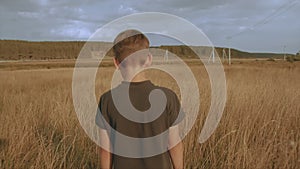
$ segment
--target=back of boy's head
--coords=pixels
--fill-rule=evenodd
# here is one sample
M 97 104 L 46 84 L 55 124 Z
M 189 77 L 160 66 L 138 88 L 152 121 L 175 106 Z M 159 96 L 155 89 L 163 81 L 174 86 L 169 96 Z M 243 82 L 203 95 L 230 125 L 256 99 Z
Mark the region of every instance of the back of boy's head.
M 149 41 L 147 37 L 141 32 L 137 30 L 129 29 L 131 30 L 126 30 L 117 35 L 117 36 L 114 41 L 113 51 L 114 51 L 115 56 L 114 56 L 116 60 L 124 65 L 128 65 L 128 62 L 135 63 L 143 64 L 146 60 L 148 52 L 145 52 L 145 48 L 147 51 L 149 48 Z M 138 56 L 133 57 L 130 56 L 133 54 L 136 52 L 140 52 L 138 51 L 143 51 L 138 54 Z M 131 57 L 127 58 L 129 56 Z

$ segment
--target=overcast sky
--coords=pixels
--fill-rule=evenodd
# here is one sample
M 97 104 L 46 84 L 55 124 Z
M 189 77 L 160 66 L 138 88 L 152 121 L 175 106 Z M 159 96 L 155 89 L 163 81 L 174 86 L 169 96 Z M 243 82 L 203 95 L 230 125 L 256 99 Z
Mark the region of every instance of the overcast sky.
M 0 0 L 0 39 L 15 39 L 41 41 L 60 40 L 86 40 L 99 28 L 113 20 L 129 14 L 144 12 L 164 12 L 182 17 L 194 24 L 206 34 L 215 46 L 230 47 L 252 52 L 283 52 L 284 50 L 291 53 L 297 53 L 300 49 L 300 0 L 207 0 L 203 1 L 187 0 L 136 0 L 128 2 L 121 0 L 111 0 L 107 1 L 99 0 Z

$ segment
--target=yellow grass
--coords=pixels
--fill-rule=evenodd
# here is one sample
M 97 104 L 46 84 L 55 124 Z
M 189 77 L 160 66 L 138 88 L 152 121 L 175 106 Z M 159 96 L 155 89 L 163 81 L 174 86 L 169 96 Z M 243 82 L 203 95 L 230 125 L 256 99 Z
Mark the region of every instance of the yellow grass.
M 201 98 L 201 107 L 196 124 L 184 140 L 185 150 L 185 168 L 296 168 L 300 166 L 300 92 L 299 88 L 300 80 L 300 63 L 254 62 L 244 62 L 234 64 L 230 67 L 225 67 L 228 97 L 223 117 L 217 129 L 211 137 L 203 144 L 198 143 L 198 138 L 210 105 L 210 89 L 207 75 L 203 65 L 191 65 L 199 83 Z M 88 137 L 80 126 L 74 111 L 71 92 L 72 68 L 51 69 L 17 70 L 10 70 L 4 69 L 0 70 L 0 168 L 99 168 L 98 147 Z M 95 92 L 99 96 L 110 87 L 110 76 L 113 71 L 113 67 L 103 67 L 98 73 Z M 160 75 L 149 73 L 152 80 L 159 85 L 167 86 L 178 92 L 177 85 L 166 75 L 158 71 Z

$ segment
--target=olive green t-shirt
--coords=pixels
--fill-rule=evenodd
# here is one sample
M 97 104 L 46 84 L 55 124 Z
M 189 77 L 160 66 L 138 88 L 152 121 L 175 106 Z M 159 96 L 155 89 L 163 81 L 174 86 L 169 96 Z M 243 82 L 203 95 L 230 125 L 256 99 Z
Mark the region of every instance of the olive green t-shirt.
M 181 106 L 176 94 L 172 90 L 152 84 L 150 80 L 138 82 L 127 82 L 123 81 L 119 86 L 105 93 L 101 96 L 96 117 L 96 123 L 98 127 L 107 130 L 113 150 L 115 149 L 114 144 L 117 140 L 116 131 L 127 136 L 137 138 L 146 138 L 155 136 L 167 131 L 170 127 L 178 124 L 183 118 L 181 111 Z M 121 114 L 116 107 L 113 100 L 112 93 L 117 94 L 113 97 L 119 97 L 117 101 L 122 103 L 122 92 L 129 89 L 129 96 L 131 104 L 138 110 L 142 112 L 148 110 L 151 106 L 149 99 L 150 92 L 155 89 L 159 89 L 164 92 L 166 99 L 166 106 L 163 112 L 155 120 L 145 123 L 139 123 L 128 119 Z M 164 153 L 150 157 L 142 158 L 135 158 L 123 157 L 118 155 L 112 154 L 112 160 L 113 168 L 118 169 L 157 169 L 161 168 L 168 169 L 172 169 L 172 162 L 167 148 Z M 141 143 L 135 146 L 142 152 L 150 148 L 150 149 L 159 147 L 164 148 L 164 146 L 168 144 L 168 137 L 166 135 L 156 140 L 152 145 L 156 147 L 144 147 Z M 149 113 L 154 113 L 150 111 Z

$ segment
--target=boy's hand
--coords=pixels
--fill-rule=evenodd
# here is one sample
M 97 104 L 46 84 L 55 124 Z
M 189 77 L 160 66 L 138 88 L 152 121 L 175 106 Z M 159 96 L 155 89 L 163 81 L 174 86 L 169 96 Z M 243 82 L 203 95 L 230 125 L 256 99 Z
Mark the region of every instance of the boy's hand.
M 179 130 L 177 124 L 176 126 L 170 127 L 169 130 L 169 151 L 172 161 L 173 165 L 175 169 L 183 169 L 183 147 L 180 136 L 179 135 Z
M 108 151 L 106 150 L 110 150 L 110 144 L 109 137 L 106 130 L 102 129 L 100 129 L 100 141 L 101 145 L 100 150 L 100 165 L 101 169 L 111 169 L 111 153 Z

